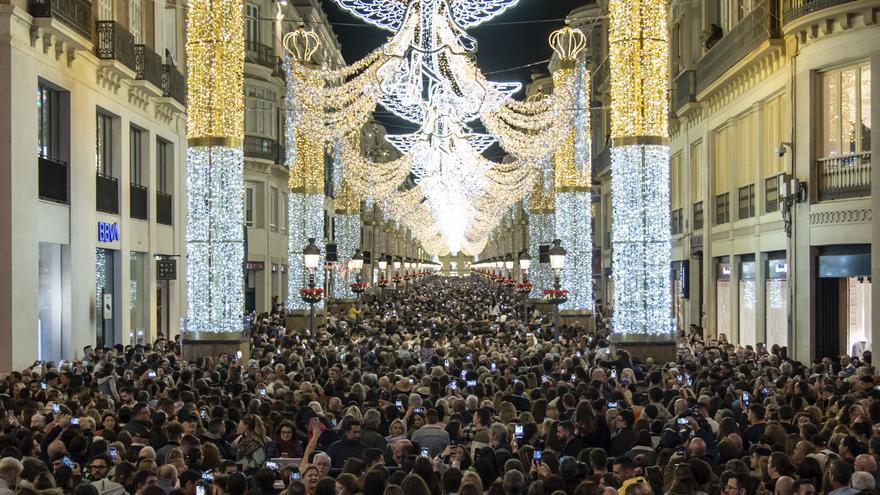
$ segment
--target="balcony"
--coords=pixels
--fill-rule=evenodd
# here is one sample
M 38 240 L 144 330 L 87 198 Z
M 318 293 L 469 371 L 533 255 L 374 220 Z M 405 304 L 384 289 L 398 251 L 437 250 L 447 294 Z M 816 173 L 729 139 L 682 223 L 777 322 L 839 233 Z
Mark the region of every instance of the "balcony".
M 116 60 L 132 71 L 136 70 L 134 43 L 134 36 L 123 27 L 115 21 L 97 21 L 96 29 L 97 35 L 96 55 L 99 59 L 106 60 Z
M 275 71 L 277 67 L 277 58 L 274 54 L 274 49 L 271 47 L 257 42 L 249 41 L 245 41 L 245 46 L 246 50 L 245 55 L 245 62 L 254 63 Z
M 163 97 L 170 97 L 186 108 L 186 81 L 184 76 L 172 65 L 166 64 L 162 66 L 162 85 Z
M 89 41 L 92 41 L 91 27 L 92 19 L 92 2 L 89 0 L 30 0 L 28 10 L 30 15 L 36 18 L 50 18 L 58 21 L 76 34 Z
M 802 17 L 824 9 L 852 2 L 855 0 L 784 0 L 784 7 L 783 22 L 787 24 Z
M 677 112 L 687 104 L 696 101 L 696 70 L 685 70 L 680 73 L 674 82 L 674 88 L 673 111 Z
M 157 88 L 163 89 L 163 70 L 161 56 L 145 45 L 134 45 L 135 63 L 136 79 L 145 81 L 152 84 Z
M 817 161 L 818 193 L 819 201 L 829 201 L 871 196 L 871 152 L 860 153 L 821 159 Z
M 760 0 L 751 11 L 732 29 L 727 33 L 704 55 L 696 63 L 696 89 L 699 94 L 745 57 L 760 47 L 763 43 L 780 37 L 777 0 Z
M 131 218 L 144 220 L 148 220 L 148 190 L 146 187 L 132 183 L 130 186 L 130 214 Z
M 119 214 L 119 194 L 118 179 L 114 177 L 96 173 L 96 209 L 101 212 L 112 214 Z
M 266 160 L 268 160 L 284 164 L 277 161 L 280 159 L 279 146 L 275 140 L 258 136 L 249 135 L 245 135 L 243 143 L 244 157 Z
M 156 209 L 157 223 L 164 225 L 173 225 L 173 199 L 172 195 L 157 190 L 156 197 Z
M 38 157 L 38 194 L 40 199 L 65 204 L 69 204 L 68 172 L 68 165 L 66 162 L 45 157 Z

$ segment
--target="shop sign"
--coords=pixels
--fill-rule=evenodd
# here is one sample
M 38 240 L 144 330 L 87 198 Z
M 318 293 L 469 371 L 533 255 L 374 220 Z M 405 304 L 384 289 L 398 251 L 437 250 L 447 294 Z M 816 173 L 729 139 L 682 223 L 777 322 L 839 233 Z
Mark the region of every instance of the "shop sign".
M 98 242 L 107 243 L 118 241 L 120 240 L 118 223 L 98 222 Z
M 255 262 L 249 261 L 245 263 L 245 266 L 246 270 L 250 270 L 255 271 L 264 270 L 265 266 L 265 262 Z
M 163 259 L 161 260 L 157 260 L 157 280 L 177 280 L 177 269 L 176 260 L 172 259 Z

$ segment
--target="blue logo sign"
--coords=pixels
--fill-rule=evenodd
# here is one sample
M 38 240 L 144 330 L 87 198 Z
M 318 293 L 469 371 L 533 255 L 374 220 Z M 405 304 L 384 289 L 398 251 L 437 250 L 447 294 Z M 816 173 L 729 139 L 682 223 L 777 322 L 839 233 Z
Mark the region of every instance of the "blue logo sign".
M 98 222 L 98 242 L 108 243 L 110 242 L 119 241 L 119 228 L 117 223 Z

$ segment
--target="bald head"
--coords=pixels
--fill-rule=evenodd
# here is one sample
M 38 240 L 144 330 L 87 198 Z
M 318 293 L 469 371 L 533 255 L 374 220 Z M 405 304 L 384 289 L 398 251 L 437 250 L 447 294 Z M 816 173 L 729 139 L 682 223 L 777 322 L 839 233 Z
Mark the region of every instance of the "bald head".
M 692 458 L 697 458 L 704 457 L 707 451 L 707 447 L 705 441 L 699 437 L 695 437 L 690 441 L 689 448 L 689 453 Z
M 859 454 L 855 459 L 854 465 L 855 471 L 860 472 L 866 472 L 874 476 L 877 474 L 877 466 L 876 459 L 872 455 L 868 454 Z
M 677 416 L 682 414 L 688 409 L 688 404 L 687 400 L 679 398 L 675 401 L 674 406 L 674 414 Z
M 172 486 L 176 485 L 178 477 L 178 473 L 176 467 L 170 464 L 165 464 L 160 466 L 158 470 L 158 478 L 164 480 L 168 480 L 170 485 Z
M 793 495 L 793 487 L 794 481 L 791 477 L 787 476 L 781 476 L 776 480 L 774 491 L 774 495 Z

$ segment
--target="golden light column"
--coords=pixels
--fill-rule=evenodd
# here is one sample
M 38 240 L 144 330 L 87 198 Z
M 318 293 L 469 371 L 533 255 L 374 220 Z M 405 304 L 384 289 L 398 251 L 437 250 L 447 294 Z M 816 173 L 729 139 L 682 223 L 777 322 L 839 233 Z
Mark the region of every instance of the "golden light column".
M 560 277 L 561 287 L 569 291 L 568 301 L 560 306 L 561 310 L 583 312 L 593 309 L 592 274 L 592 262 L 591 187 L 589 106 L 590 94 L 589 76 L 585 61 L 581 56 L 586 48 L 586 36 L 579 30 L 567 26 L 551 34 L 550 44 L 559 59 L 560 67 L 554 74 L 554 86 L 558 86 L 561 77 L 568 78 L 574 75 L 575 107 L 572 117 L 571 131 L 554 155 L 554 168 L 555 238 L 562 240 L 562 245 L 567 251 L 566 261 Z
M 668 129 L 669 43 L 667 25 L 667 0 L 611 0 L 609 4 L 610 31 L 609 38 L 611 78 L 612 160 L 612 266 L 614 286 L 612 330 L 621 342 L 668 341 L 672 339 L 670 311 L 671 301 L 670 276 L 669 166 Z
M 186 237 L 188 300 L 186 328 L 194 340 L 223 338 L 234 339 L 241 333 L 244 296 L 241 281 L 244 256 L 243 207 L 243 159 L 242 144 L 244 120 L 243 83 L 244 49 L 243 5 L 242 0 L 192 0 L 188 9 L 186 46 L 188 67 L 187 180 L 188 203 Z
M 288 152 L 286 165 L 289 169 L 288 222 L 288 292 L 287 309 L 292 310 L 305 310 L 310 307 L 298 297 L 299 289 L 303 287 L 308 274 L 305 268 L 302 251 L 309 238 L 313 238 L 322 252 L 320 267 L 324 264 L 324 166 L 325 144 L 322 138 L 315 137 L 318 133 L 307 130 L 310 124 L 299 120 L 300 116 L 295 113 L 297 95 L 293 85 L 293 77 L 288 77 L 286 100 L 286 131 L 285 138 Z M 289 55 L 285 64 L 291 72 L 306 66 L 313 67 L 312 57 L 320 47 L 320 40 L 315 32 L 300 27 L 284 36 L 283 43 Z M 324 286 L 324 270 L 318 270 L 315 275 L 318 288 Z M 322 81 L 309 77 L 309 84 L 320 85 Z

